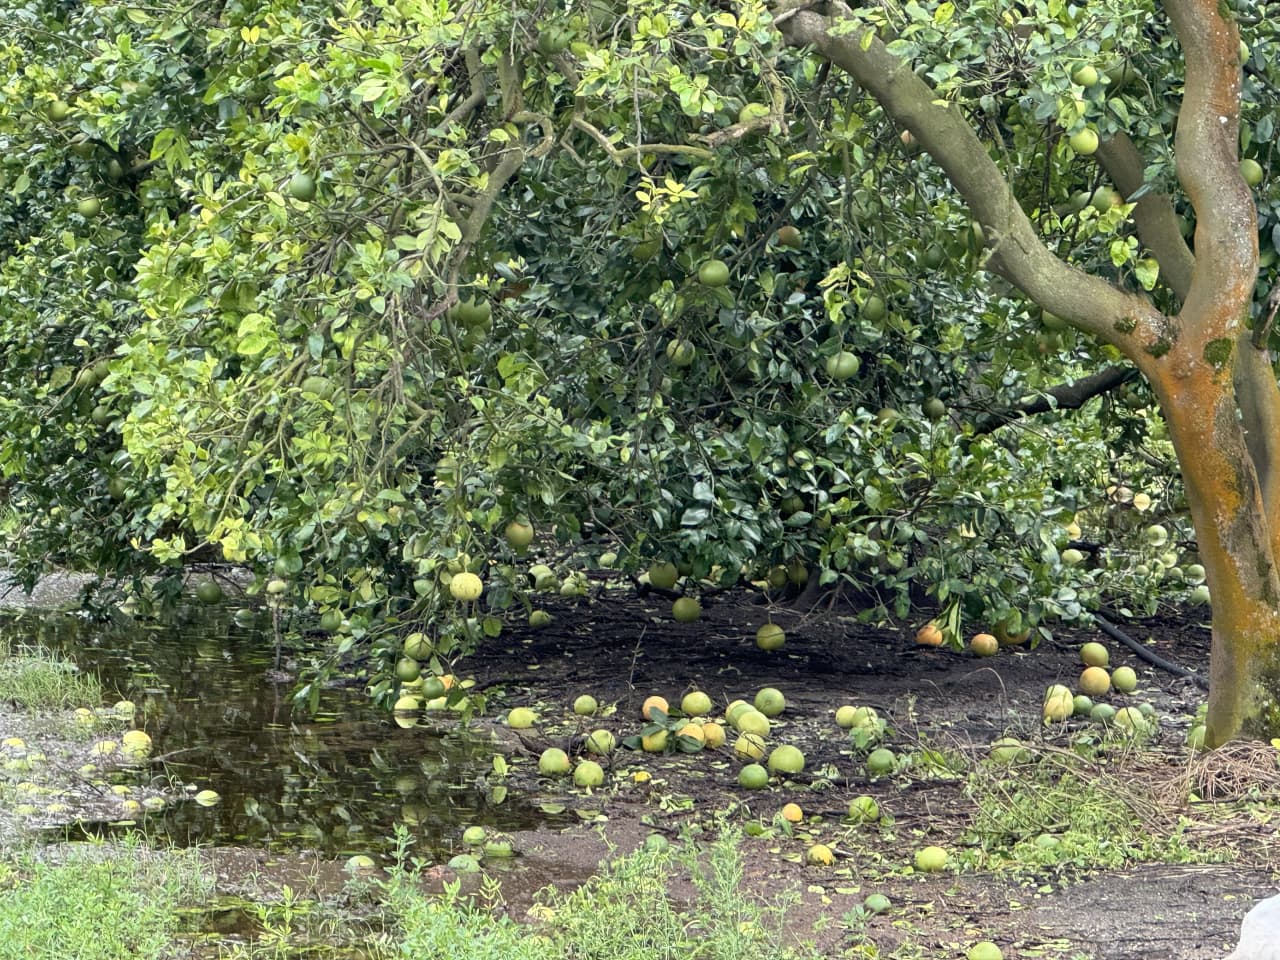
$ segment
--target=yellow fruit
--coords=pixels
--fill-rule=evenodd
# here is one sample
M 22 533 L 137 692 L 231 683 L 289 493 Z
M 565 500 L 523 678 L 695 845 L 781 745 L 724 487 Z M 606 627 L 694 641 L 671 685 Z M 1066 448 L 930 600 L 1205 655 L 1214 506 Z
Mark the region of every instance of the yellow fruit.
M 1086 127 L 1071 136 L 1068 141 L 1071 148 L 1077 155 L 1086 156 L 1093 154 L 1098 150 L 1099 140 L 1097 133 L 1093 129 Z
M 552 747 L 544 750 L 540 756 L 538 764 L 539 770 L 543 775 L 556 775 L 566 773 L 570 770 L 571 765 L 568 755 L 561 749 Z
M 708 722 L 703 724 L 702 731 L 705 745 L 709 748 L 717 748 L 724 745 L 726 741 L 726 736 L 724 728 L 720 724 L 713 722 Z
M 477 600 L 483 592 L 483 584 L 478 576 L 469 572 L 454 574 L 450 580 L 449 589 L 451 594 L 457 601 L 468 602 Z
M 765 755 L 765 743 L 763 737 L 755 734 L 745 734 L 736 739 L 733 750 L 740 759 L 759 760 Z
M 970 640 L 970 650 L 976 655 L 980 657 L 989 657 L 995 655 L 998 651 L 999 647 L 999 643 L 997 639 L 994 635 L 986 633 L 978 633 Z
M 668 359 L 673 366 L 681 368 L 691 366 L 696 358 L 697 350 L 693 343 L 684 339 L 674 339 L 668 342 L 665 352 Z
M 573 775 L 575 784 L 580 787 L 593 787 L 600 786 L 604 781 L 604 770 L 596 761 L 584 760 L 578 763 Z
M 1111 678 L 1112 685 L 1118 692 L 1125 693 L 1129 693 L 1136 689 L 1137 679 L 1135 671 L 1131 667 L 1123 666 L 1113 671 Z
M 586 738 L 585 749 L 590 753 L 603 756 L 612 752 L 616 744 L 616 739 L 611 731 L 602 728 L 594 731 Z
M 677 736 L 682 736 L 690 738 L 696 741 L 700 744 L 705 744 L 705 737 L 703 725 L 692 721 L 680 727 L 677 731 Z
M 587 716 L 595 713 L 598 708 L 598 703 L 594 697 L 585 694 L 576 698 L 573 704 L 573 711 L 576 715 L 583 716 Z
M 527 708 L 519 707 L 511 710 L 508 715 L 507 722 L 508 726 L 514 729 L 527 729 L 532 727 L 537 722 L 537 718 L 533 711 Z
M 843 705 L 836 710 L 835 715 L 835 720 L 838 726 L 843 729 L 851 729 L 854 725 L 857 708 L 851 705 Z
M 788 803 L 781 809 L 780 814 L 784 820 L 793 824 L 802 822 L 804 816 L 801 807 L 795 803 Z
M 755 708 L 767 717 L 772 718 L 781 714 L 786 706 L 786 700 L 781 691 L 771 687 L 761 688 L 754 699 Z
M 944 637 L 942 631 L 936 624 L 931 622 L 921 627 L 916 634 L 916 644 L 931 646 L 940 646 L 943 642 Z
M 1089 697 L 1101 697 L 1110 691 L 1111 683 L 1110 677 L 1104 668 L 1095 666 L 1088 666 L 1082 672 L 1078 684 L 1079 691 Z
M 737 730 L 737 720 L 743 711 L 753 709 L 755 709 L 744 700 L 738 699 L 729 704 L 725 711 L 725 719 Z
M 712 710 L 712 700 L 704 691 L 692 691 L 683 697 L 681 703 L 682 712 L 691 717 L 699 717 L 707 715 Z
M 833 864 L 835 860 L 834 854 L 830 848 L 822 844 L 815 844 L 806 851 L 806 862 L 811 865 L 824 866 L 828 866 Z
M 644 719 L 649 720 L 660 719 L 654 716 L 655 710 L 665 715 L 669 713 L 670 709 L 668 702 L 661 696 L 654 695 L 647 698 L 643 703 L 641 709 L 641 714 Z
M 1053 685 L 1046 692 L 1043 705 L 1043 715 L 1045 722 L 1059 722 L 1067 719 L 1074 714 L 1074 697 L 1069 689 L 1061 685 Z
M 677 622 L 686 623 L 696 622 L 700 617 L 702 609 L 697 600 L 689 597 L 680 597 L 673 603 L 672 610 L 673 617 Z
M 756 636 L 756 644 L 761 650 L 772 651 L 779 649 L 784 645 L 786 637 L 783 629 L 775 624 L 768 623 L 761 626 L 758 630 Z
M 791 745 L 781 745 L 771 752 L 768 759 L 768 768 L 770 772 L 795 775 L 802 772 L 805 765 L 805 759 L 803 753 L 797 748 Z
M 653 733 L 642 736 L 641 741 L 642 750 L 646 752 L 656 753 L 664 751 L 667 745 L 669 735 L 667 729 L 660 729 Z
M 927 846 L 916 853 L 914 859 L 916 869 L 922 872 L 941 872 L 947 865 L 949 857 L 947 851 L 937 846 Z
M 752 734 L 764 737 L 770 733 L 771 725 L 768 718 L 757 710 L 752 709 L 740 712 L 736 725 L 739 732 L 746 734 Z
M 52 101 L 47 108 L 47 113 L 50 119 L 55 122 L 60 122 L 66 119 L 69 115 L 71 111 L 70 105 L 61 99 Z
M 526 522 L 515 520 L 506 525 L 504 533 L 506 539 L 511 546 L 517 550 L 522 550 L 526 548 L 532 543 L 535 533 L 533 527 Z

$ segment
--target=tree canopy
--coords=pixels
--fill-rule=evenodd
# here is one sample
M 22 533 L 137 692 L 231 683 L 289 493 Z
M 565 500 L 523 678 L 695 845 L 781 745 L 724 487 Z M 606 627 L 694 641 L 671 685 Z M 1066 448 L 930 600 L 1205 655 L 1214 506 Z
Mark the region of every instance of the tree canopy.
M 860 4 L 631 0 L 627 2 L 233 2 L 178 8 L 37 0 L 9 4 L 0 89 L 0 465 L 20 528 L 14 555 L 27 579 L 54 563 L 127 577 L 142 596 L 171 596 L 191 562 L 238 563 L 335 628 L 334 660 L 364 650 L 374 693 L 390 698 L 404 634 L 427 629 L 438 669 L 502 624 L 460 616 L 447 581 L 465 568 L 484 575 L 484 614 L 528 604 L 527 562 L 503 531 L 526 520 L 561 577 L 610 551 L 632 572 L 669 558 L 695 581 L 727 584 L 781 570 L 847 586 L 875 618 L 934 601 L 950 631 L 1078 618 L 1101 602 L 1133 608 L 1196 593 L 1213 490 L 1176 479 L 1190 448 L 1218 448 L 1159 413 L 1221 412 L 1207 393 L 1179 395 L 1166 375 L 1203 316 L 1223 314 L 1192 359 L 1237 385 L 1228 400 L 1250 426 L 1233 491 L 1266 506 L 1280 472 L 1267 469 L 1276 429 L 1267 274 L 1280 240 L 1280 200 L 1270 178 L 1276 118 L 1275 31 L 1262 4 L 1042 0 Z M 1214 594 L 1242 600 L 1217 552 L 1204 561 Z M 1236 702 L 1216 722 L 1228 737 L 1248 711 Z M 1252 541 L 1280 537 L 1255 517 Z

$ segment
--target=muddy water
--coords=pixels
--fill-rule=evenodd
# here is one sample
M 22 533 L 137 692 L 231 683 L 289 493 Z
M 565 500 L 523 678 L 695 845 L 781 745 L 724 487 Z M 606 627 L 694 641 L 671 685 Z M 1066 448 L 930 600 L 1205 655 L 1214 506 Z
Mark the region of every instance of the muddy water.
M 126 777 L 167 779 L 217 791 L 223 799 L 211 808 L 184 802 L 146 820 L 148 834 L 179 844 L 248 845 L 278 850 L 316 850 L 327 856 L 388 853 L 397 823 L 409 826 L 416 856 L 448 854 L 464 826 L 477 823 L 505 830 L 531 826 L 536 814 L 513 797 L 496 804 L 491 784 L 494 749 L 486 738 L 454 731 L 401 729 L 373 708 L 360 689 L 326 691 L 315 716 L 292 706 L 293 682 L 274 679 L 274 640 L 269 619 L 219 607 L 190 607 L 164 623 L 134 621 L 100 625 L 71 614 L 29 611 L 9 613 L 0 618 L 0 632 L 18 642 L 39 642 L 103 677 L 109 696 L 134 700 L 161 762 Z M 116 828 L 103 824 L 81 826 L 85 832 L 107 832 Z

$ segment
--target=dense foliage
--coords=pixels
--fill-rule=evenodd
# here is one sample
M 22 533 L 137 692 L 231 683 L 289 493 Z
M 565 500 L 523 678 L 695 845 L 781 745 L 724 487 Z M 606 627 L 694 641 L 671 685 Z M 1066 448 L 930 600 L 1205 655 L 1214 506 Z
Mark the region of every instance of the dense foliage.
M 1119 374 L 1079 410 L 1025 414 L 1035 397 L 1119 360 L 983 272 L 983 236 L 939 169 L 857 84 L 812 53 L 787 47 L 767 3 L 640 0 L 627 3 L 230 2 L 168 10 L 110 2 L 9 2 L 0 54 L 0 464 L 20 530 L 12 545 L 22 575 L 65 564 L 129 578 L 137 591 L 172 597 L 185 567 L 200 561 L 242 564 L 299 611 L 331 612 L 340 654 L 368 648 L 382 694 L 405 632 L 427 629 L 440 667 L 500 622 L 464 620 L 445 585 L 463 566 L 484 574 L 486 612 L 524 600 L 526 560 L 502 536 L 511 520 L 527 519 L 539 533 L 536 554 L 565 574 L 609 550 L 634 572 L 667 557 L 701 580 L 761 579 L 774 566 L 850 585 L 875 617 L 933 597 L 955 630 L 1019 615 L 1040 623 L 1107 602 L 1152 604 L 1193 557 L 1135 535 L 1157 517 L 1187 549 L 1191 535 L 1164 426 L 1144 386 Z M 1195 216 L 1177 190 L 1169 157 L 1182 71 L 1174 39 L 1151 2 L 918 2 L 860 6 L 848 29 L 875 32 L 974 123 L 1045 240 L 1063 259 L 1175 305 L 1129 214 L 1145 192 L 1171 195 L 1189 230 Z M 1274 144 L 1273 30 L 1258 4 L 1240 22 L 1247 40 L 1245 154 L 1269 171 Z M 1095 164 L 1081 131 L 1126 132 L 1147 159 L 1143 187 L 1121 199 Z M 1270 185 L 1258 191 L 1264 265 L 1274 262 L 1280 197 Z M 1087 561 L 1061 553 L 1074 536 Z

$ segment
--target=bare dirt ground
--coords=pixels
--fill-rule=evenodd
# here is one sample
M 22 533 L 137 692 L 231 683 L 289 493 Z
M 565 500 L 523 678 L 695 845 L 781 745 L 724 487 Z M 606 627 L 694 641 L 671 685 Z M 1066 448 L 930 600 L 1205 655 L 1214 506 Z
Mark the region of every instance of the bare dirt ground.
M 460 666 L 492 694 L 492 704 L 532 706 L 543 719 L 535 733 L 517 737 L 497 726 L 513 755 L 511 783 L 579 813 L 583 824 L 516 835 L 521 857 L 512 869 L 508 906 L 518 914 L 538 885 L 576 883 L 592 871 L 609 843 L 626 850 L 652 831 L 714 833 L 724 823 L 748 826 L 746 885 L 766 898 L 788 887 L 800 891 L 803 901 L 789 912 L 790 929 L 829 956 L 958 957 L 977 939 L 995 940 L 1007 956 L 1109 960 L 1206 960 L 1223 956 L 1235 945 L 1241 917 L 1257 899 L 1277 891 L 1276 783 L 1274 750 L 1251 746 L 1236 755 L 1192 764 L 1183 742 L 1203 692 L 1192 682 L 1153 668 L 1120 644 L 1087 630 L 1061 631 L 1035 649 L 1005 649 L 991 659 L 913 644 L 913 626 L 893 631 L 861 625 L 838 610 L 764 606 L 753 594 L 733 592 L 703 602 L 705 615 L 693 625 L 673 622 L 668 599 L 626 595 L 592 603 L 550 602 L 555 622 L 543 630 L 509 629 L 498 643 Z M 1039 719 L 1044 689 L 1052 682 L 1073 686 L 1081 670 L 1078 647 L 1088 639 L 1107 642 L 1114 666 L 1132 665 L 1140 678 L 1136 693 L 1105 698 L 1117 706 L 1150 702 L 1159 714 L 1159 733 L 1140 750 L 1123 744 L 1091 751 L 1090 768 L 1110 790 L 1124 790 L 1144 833 L 1183 837 L 1192 863 L 1130 850 L 1114 869 L 1096 869 L 1083 857 L 1035 867 L 973 855 L 976 801 L 965 775 L 947 775 L 919 761 L 929 750 L 978 763 L 998 736 L 1017 735 L 1049 756 L 1068 756 L 1077 743 L 1103 736 L 1098 725 L 1082 719 L 1045 728 Z M 652 693 L 676 703 L 691 688 L 708 692 L 719 708 L 768 684 L 782 690 L 789 704 L 769 740 L 800 746 L 807 758 L 806 772 L 765 791 L 743 791 L 735 781 L 741 764 L 726 750 L 690 755 L 616 752 L 607 788 L 588 795 L 537 776 L 533 761 L 544 745 L 577 748 L 589 729 L 606 726 L 620 737 L 640 731 L 639 706 Z M 870 780 L 832 714 L 843 703 L 874 706 L 890 723 L 889 745 L 917 762 L 895 777 Z M 1208 663 L 1208 630 L 1187 617 L 1125 623 L 1126 632 L 1165 659 L 1196 669 Z M 852 827 L 843 816 L 851 797 L 874 795 L 893 826 Z M 953 851 L 952 869 L 928 876 L 911 870 L 913 852 L 930 843 Z M 770 617 L 788 631 L 783 650 L 766 654 L 754 646 L 755 629 Z M 584 692 L 617 711 L 594 718 L 573 718 L 567 705 Z M 831 867 L 805 866 L 802 853 L 815 840 L 834 847 L 838 861 Z M 887 893 L 895 907 L 886 914 L 861 917 L 855 909 L 870 892 Z M 789 800 L 800 804 L 808 819 L 791 829 L 775 816 Z M 1187 802 L 1192 789 L 1216 793 L 1216 802 Z

